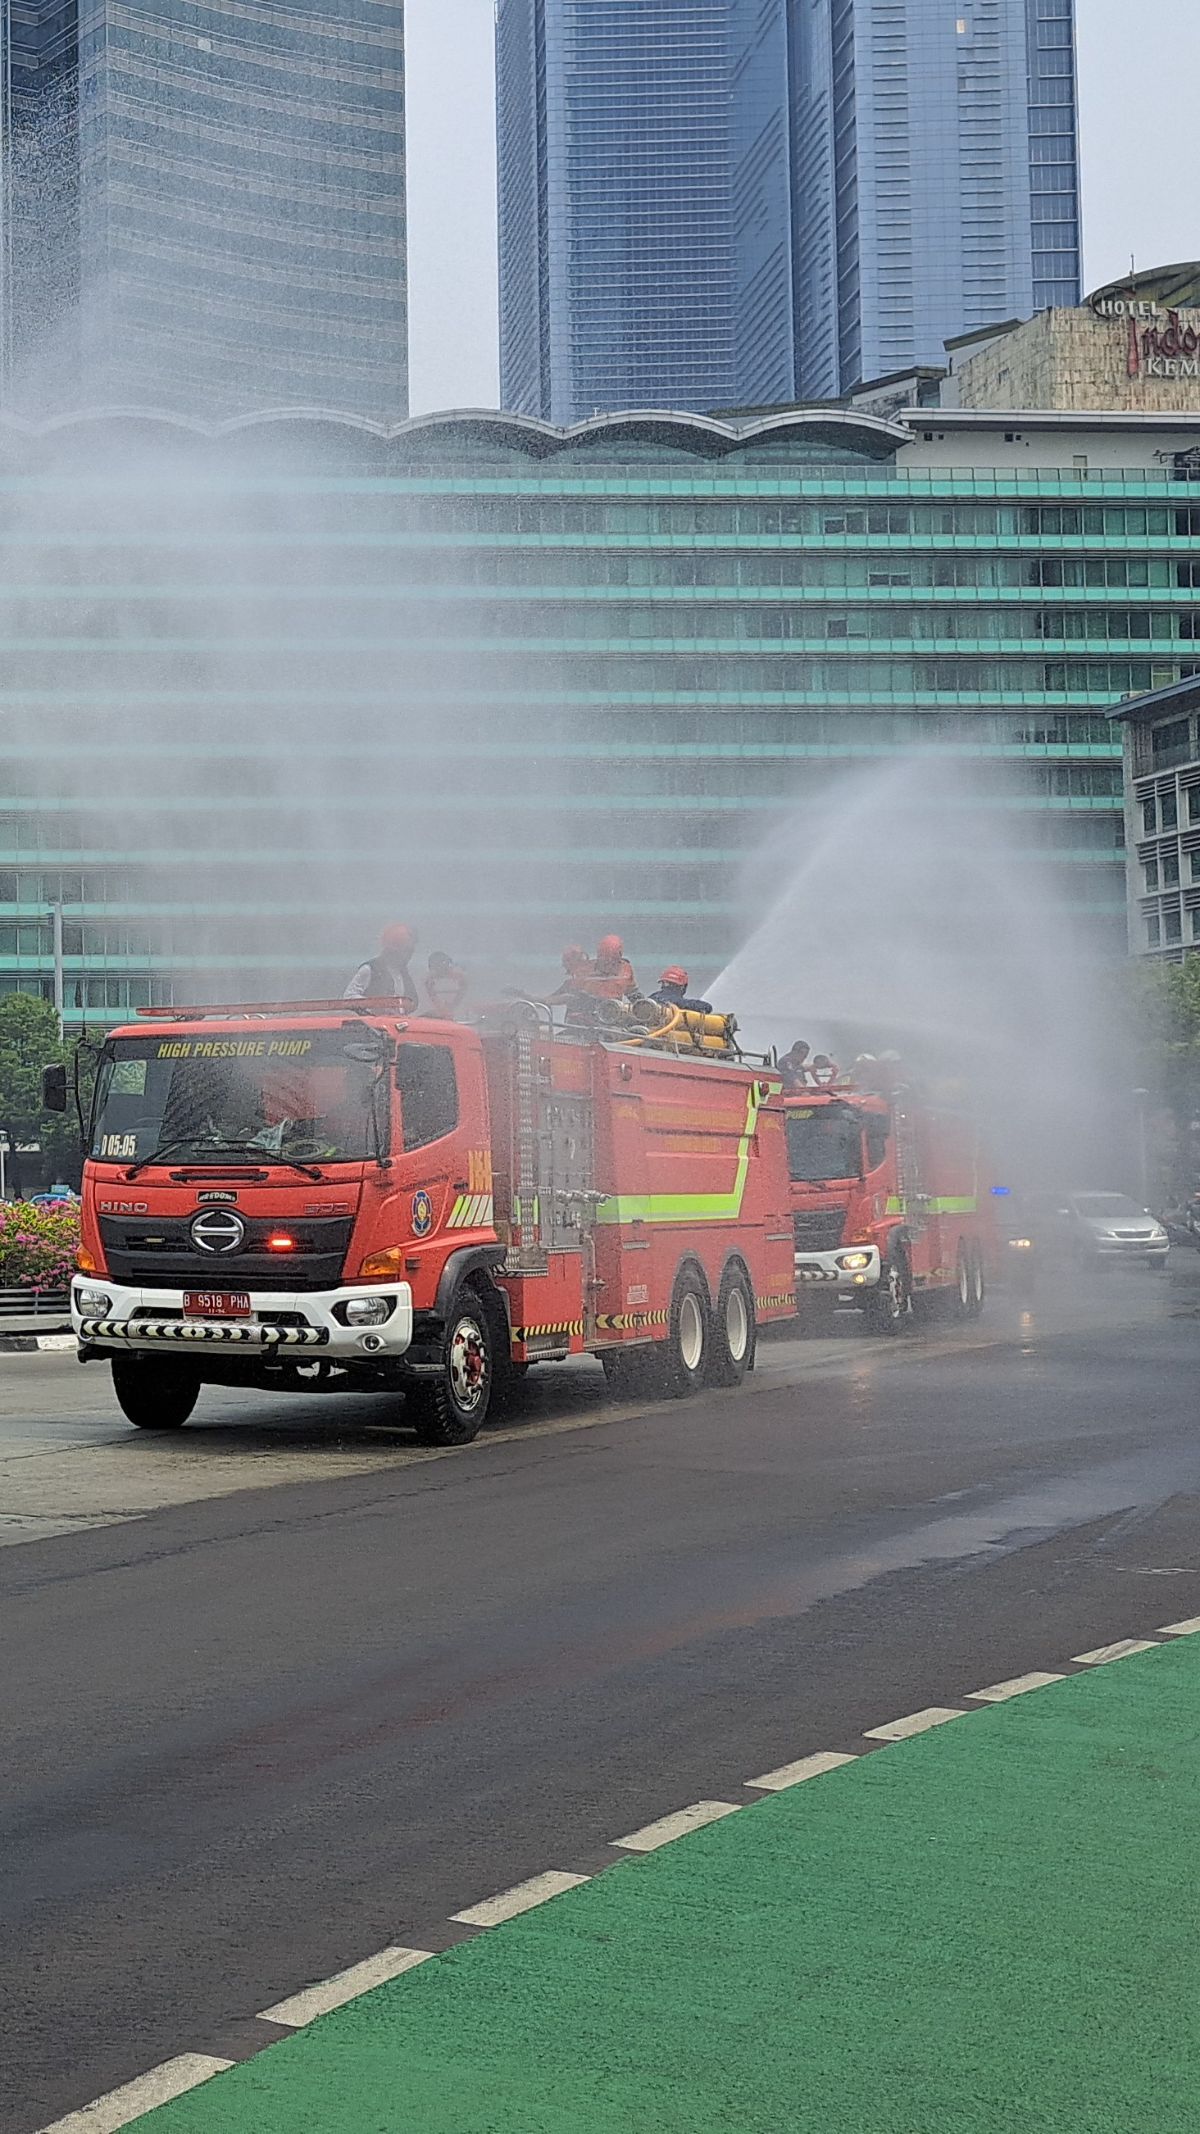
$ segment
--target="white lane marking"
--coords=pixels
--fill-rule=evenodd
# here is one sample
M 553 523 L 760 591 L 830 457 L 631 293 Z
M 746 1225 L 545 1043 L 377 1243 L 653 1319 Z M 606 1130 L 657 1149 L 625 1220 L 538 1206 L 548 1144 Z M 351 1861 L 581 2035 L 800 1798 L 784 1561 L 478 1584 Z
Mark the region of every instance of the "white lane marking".
M 232 2067 L 233 2061 L 200 2054 L 183 2054 L 164 2063 L 40 2130 L 38 2134 L 115 2134 L 157 2106 L 168 2103 Z
M 259 2013 L 263 2019 L 296 2029 L 431 1959 L 432 1952 L 397 1945 L 385 1948 L 372 1957 L 311 1986 Z
M 1154 1649 L 1155 1640 L 1123 1639 L 1072 1657 L 1075 1664 L 1094 1666 L 1100 1665 Z
M 865 1731 L 865 1738 L 891 1742 L 901 1741 L 965 1715 L 961 1708 L 931 1707 Z
M 623 1849 L 638 1852 L 649 1852 L 737 1811 L 740 1804 L 717 1801 L 702 1801 L 663 1817 L 625 1836 L 610 1842 Z
M 772 1771 L 744 1783 L 755 1790 L 776 1792 L 781 1791 L 859 1759 L 853 1755 L 835 1752 L 819 1752 Z
M 549 1871 L 532 1878 L 475 1905 L 451 1915 L 456 1922 L 482 1927 L 496 1926 L 537 1907 L 552 1898 L 589 1880 L 589 1876 L 559 1871 Z
M 1033 1671 L 1018 1677 L 1007 1680 L 969 1694 L 969 1701 L 995 1704 L 1065 1679 L 1061 1674 L 1041 1671 Z
M 1200 1616 L 1178 1622 L 1162 1626 L 1157 1634 L 1161 1636 L 1188 1636 L 1200 1633 Z

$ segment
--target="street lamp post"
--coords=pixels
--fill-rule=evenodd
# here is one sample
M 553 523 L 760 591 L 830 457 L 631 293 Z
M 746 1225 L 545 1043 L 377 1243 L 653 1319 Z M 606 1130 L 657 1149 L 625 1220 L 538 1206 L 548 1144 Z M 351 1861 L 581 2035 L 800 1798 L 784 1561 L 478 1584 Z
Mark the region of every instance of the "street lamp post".
M 1150 1093 L 1147 1089 L 1137 1088 L 1132 1091 L 1137 1107 L 1138 1135 L 1139 1191 L 1143 1206 L 1147 1204 L 1149 1196 L 1147 1136 L 1146 1129 L 1146 1103 Z
M 53 959 L 53 1002 L 58 1022 L 60 1041 L 64 1033 L 64 994 L 63 904 L 60 897 L 50 905 L 50 915 L 52 923 Z

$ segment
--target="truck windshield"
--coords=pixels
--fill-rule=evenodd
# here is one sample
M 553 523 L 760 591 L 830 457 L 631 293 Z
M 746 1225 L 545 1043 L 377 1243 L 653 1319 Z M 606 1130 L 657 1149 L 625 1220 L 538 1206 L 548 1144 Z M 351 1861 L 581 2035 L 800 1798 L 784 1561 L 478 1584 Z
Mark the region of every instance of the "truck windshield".
M 811 1107 L 789 1107 L 786 1114 L 790 1177 L 795 1181 L 816 1181 L 857 1178 L 862 1175 L 861 1127 L 859 1119 L 850 1107 L 837 1103 Z
M 98 1080 L 91 1155 L 99 1160 L 147 1163 L 161 1150 L 164 1161 L 261 1164 L 275 1158 L 303 1162 L 362 1160 L 372 1145 L 371 1105 L 378 1070 L 368 1061 L 349 1057 L 340 1032 L 288 1033 L 258 1036 L 156 1035 L 117 1041 L 106 1049 Z

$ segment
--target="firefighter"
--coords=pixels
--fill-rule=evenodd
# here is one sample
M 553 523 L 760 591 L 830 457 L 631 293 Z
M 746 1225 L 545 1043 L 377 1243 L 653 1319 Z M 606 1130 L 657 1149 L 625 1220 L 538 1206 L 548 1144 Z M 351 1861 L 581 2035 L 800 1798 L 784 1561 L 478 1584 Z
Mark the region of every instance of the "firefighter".
M 806 1042 L 797 1040 L 779 1062 L 785 1093 L 794 1094 L 813 1084 L 813 1073 L 809 1063 L 811 1048 Z
M 683 967 L 673 966 L 663 971 L 657 989 L 649 996 L 652 1001 L 667 1007 L 677 1007 L 692 1012 L 711 1014 L 713 1010 L 710 1002 L 688 996 L 689 974 Z
M 583 981 L 580 988 L 598 999 L 637 1001 L 644 997 L 637 986 L 632 967 L 625 955 L 622 938 L 614 933 L 600 939 L 591 972 Z
M 443 1019 L 453 1020 L 467 989 L 466 973 L 443 952 L 432 952 L 428 959 L 425 992 L 431 1015 Z
M 840 1077 L 840 1069 L 837 1063 L 829 1056 L 822 1053 L 813 1057 L 811 1069 L 812 1080 L 818 1087 L 827 1087 L 837 1082 Z
M 414 930 L 403 924 L 392 924 L 382 930 L 379 953 L 356 969 L 342 997 L 348 1000 L 368 998 L 396 1000 L 407 1013 L 415 1011 L 418 1004 L 417 990 L 408 964 L 418 939 Z
M 583 989 L 582 982 L 593 972 L 593 964 L 579 944 L 569 944 L 562 952 L 561 961 L 564 973 L 564 978 L 554 993 L 549 996 L 551 1004 L 560 1004 L 578 995 Z

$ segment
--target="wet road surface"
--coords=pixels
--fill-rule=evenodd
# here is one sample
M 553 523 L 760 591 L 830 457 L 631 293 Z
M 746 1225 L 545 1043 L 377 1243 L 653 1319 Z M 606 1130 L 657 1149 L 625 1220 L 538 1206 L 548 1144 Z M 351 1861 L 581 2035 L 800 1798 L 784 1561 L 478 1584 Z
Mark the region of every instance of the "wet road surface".
M 0 2107 L 2 2134 L 29 2130 L 179 2051 L 238 2055 L 253 2012 L 391 1942 L 433 1947 L 451 1913 L 546 1867 L 585 1870 L 606 1839 L 813 1750 L 857 1747 L 863 1728 L 1200 1610 L 1200 1441 L 1195 1396 L 1200 1270 L 1182 1259 L 1169 1283 L 1133 1274 L 1052 1294 L 1026 1315 L 1001 1299 L 983 1327 L 883 1342 L 859 1335 L 765 1343 L 755 1390 L 642 1410 L 606 1408 L 593 1367 L 541 1378 L 522 1423 L 455 1455 L 420 1454 L 378 1404 L 207 1397 L 203 1424 L 169 1443 L 138 1438 L 113 1417 L 105 1374 L 56 1356 L 7 1358 L 0 1374 L 0 1515 L 17 1545 L 0 1550 L 4 1725 L 0 1759 L 0 1983 L 10 2074 Z

